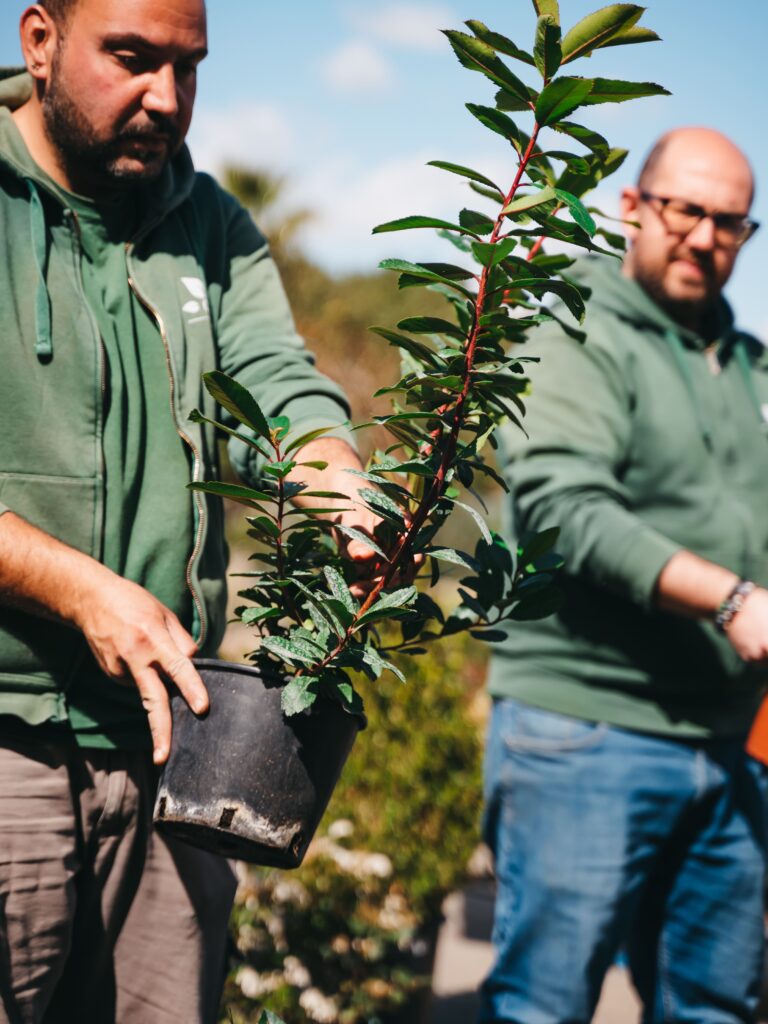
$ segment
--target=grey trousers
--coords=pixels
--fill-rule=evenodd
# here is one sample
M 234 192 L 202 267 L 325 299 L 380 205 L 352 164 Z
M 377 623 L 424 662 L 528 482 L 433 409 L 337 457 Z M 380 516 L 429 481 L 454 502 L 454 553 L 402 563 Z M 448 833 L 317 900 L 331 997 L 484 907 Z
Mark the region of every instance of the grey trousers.
M 0 1024 L 215 1024 L 225 969 L 227 924 L 235 889 L 234 874 L 228 862 L 209 853 L 163 839 L 150 826 L 156 775 L 148 752 L 80 750 L 73 745 L 19 742 L 0 740 Z

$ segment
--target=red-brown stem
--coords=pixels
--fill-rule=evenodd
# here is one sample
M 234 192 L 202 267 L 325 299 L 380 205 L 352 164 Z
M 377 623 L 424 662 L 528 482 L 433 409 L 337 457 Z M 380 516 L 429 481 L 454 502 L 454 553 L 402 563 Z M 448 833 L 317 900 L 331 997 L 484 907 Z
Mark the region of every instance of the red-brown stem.
M 472 370 L 480 331 L 480 324 L 487 296 L 487 285 L 490 268 L 485 265 L 480 277 L 475 304 L 474 321 L 467 340 L 462 390 L 454 403 L 454 417 L 438 469 L 430 486 L 423 496 L 406 530 L 400 537 L 391 555 L 388 566 L 361 606 L 359 610 L 334 649 L 316 668 L 321 671 L 341 652 L 349 641 L 359 620 L 371 607 L 401 567 L 401 562 L 424 523 L 434 502 L 438 500 L 444 489 L 448 470 L 454 457 L 460 432 L 464 421 L 463 412 L 471 385 Z M 511 187 L 503 202 L 502 209 L 497 218 L 488 244 L 497 242 L 506 215 L 503 211 L 515 196 L 535 147 L 540 126 L 535 123 L 529 143 L 519 162 L 518 168 Z
M 527 259 L 529 262 L 537 255 L 546 239 L 546 235 L 543 235 L 538 238 L 536 242 L 529 252 Z M 556 205 L 556 206 L 552 213 L 552 216 L 556 216 L 558 212 L 562 209 L 563 204 L 561 203 Z

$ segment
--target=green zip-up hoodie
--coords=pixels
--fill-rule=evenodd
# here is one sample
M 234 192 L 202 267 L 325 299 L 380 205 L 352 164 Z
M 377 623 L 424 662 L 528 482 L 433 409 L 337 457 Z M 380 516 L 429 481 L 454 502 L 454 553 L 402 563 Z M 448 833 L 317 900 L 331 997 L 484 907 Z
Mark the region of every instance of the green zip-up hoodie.
M 77 221 L 31 159 L 10 113 L 30 96 L 31 78 L 17 71 L 0 71 L 0 345 L 0 515 L 10 509 L 73 547 L 98 558 L 102 549 L 104 501 L 103 428 L 104 353 L 97 326 L 84 298 Z M 318 373 L 296 330 L 266 243 L 243 208 L 208 176 L 196 173 L 184 147 L 149 192 L 150 207 L 140 230 L 125 249 L 126 270 L 134 293 L 155 318 L 165 352 L 172 417 L 190 456 L 192 480 L 209 479 L 217 474 L 216 436 L 210 427 L 189 422 L 189 411 L 199 407 L 207 417 L 227 419 L 202 387 L 201 374 L 218 367 L 248 387 L 269 416 L 287 414 L 295 428 L 335 427 L 333 434 L 347 438 L 348 405 L 339 387 Z M 0 715 L 15 714 L 31 724 L 66 721 L 66 693 L 85 651 L 85 639 L 73 629 L 0 606 Z M 188 554 L 187 579 L 196 608 L 193 630 L 203 653 L 214 653 L 225 625 L 226 563 L 222 511 L 219 501 L 196 494 L 194 549 Z M 252 450 L 234 441 L 229 456 L 243 480 L 256 482 L 259 469 Z M 168 515 L 186 514 L 188 492 L 169 496 Z
M 580 345 L 549 324 L 539 330 L 526 353 L 542 358 L 532 370 L 525 435 L 511 427 L 504 430 L 505 470 L 513 495 L 507 528 L 511 537 L 557 525 L 562 529 L 557 547 L 566 560 L 563 609 L 548 619 L 509 626 L 507 641 L 495 650 L 489 691 L 560 713 L 639 730 L 690 737 L 744 734 L 753 716 L 766 673 L 749 669 L 712 625 L 660 612 L 653 607 L 653 591 L 661 569 L 681 547 L 761 584 L 768 585 L 768 443 L 765 420 L 768 409 L 768 357 L 760 342 L 734 329 L 727 304 L 720 305 L 721 331 L 714 361 L 705 351 L 706 341 L 676 324 L 613 261 L 590 258 L 577 263 L 574 276 L 593 289 L 585 324 L 587 341 Z

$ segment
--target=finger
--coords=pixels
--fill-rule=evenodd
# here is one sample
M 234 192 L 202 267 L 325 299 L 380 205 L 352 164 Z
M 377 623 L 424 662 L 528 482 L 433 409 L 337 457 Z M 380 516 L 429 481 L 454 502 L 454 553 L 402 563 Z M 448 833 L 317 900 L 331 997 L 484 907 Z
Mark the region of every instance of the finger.
M 147 714 L 153 745 L 153 762 L 158 765 L 164 764 L 170 752 L 172 721 L 168 691 L 157 673 L 149 668 L 133 676 L 141 697 L 143 706 Z
M 348 557 L 355 562 L 367 562 L 380 557 L 376 551 L 361 541 L 353 539 L 349 541 L 346 550 Z
M 207 691 L 199 674 L 188 657 L 183 654 L 175 645 L 169 644 L 166 648 L 162 648 L 157 659 L 157 666 L 162 672 L 163 676 L 173 682 L 189 706 L 195 714 L 203 714 L 208 710 L 209 702 Z
M 181 624 L 177 617 L 172 612 L 167 612 L 165 616 L 165 623 L 172 640 L 181 653 L 189 658 L 193 657 L 198 651 L 198 645 L 192 636 Z

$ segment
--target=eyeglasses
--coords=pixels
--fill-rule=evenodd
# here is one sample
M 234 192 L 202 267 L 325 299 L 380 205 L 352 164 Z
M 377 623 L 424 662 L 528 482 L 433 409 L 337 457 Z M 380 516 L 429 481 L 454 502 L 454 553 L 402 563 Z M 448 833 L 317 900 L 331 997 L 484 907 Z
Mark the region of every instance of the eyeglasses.
M 686 237 L 703 219 L 710 219 L 715 227 L 714 236 L 717 246 L 726 249 L 739 248 L 755 233 L 759 226 L 758 222 L 744 215 L 710 211 L 681 199 L 660 196 L 641 190 L 640 195 L 642 200 L 652 205 L 669 232 Z

